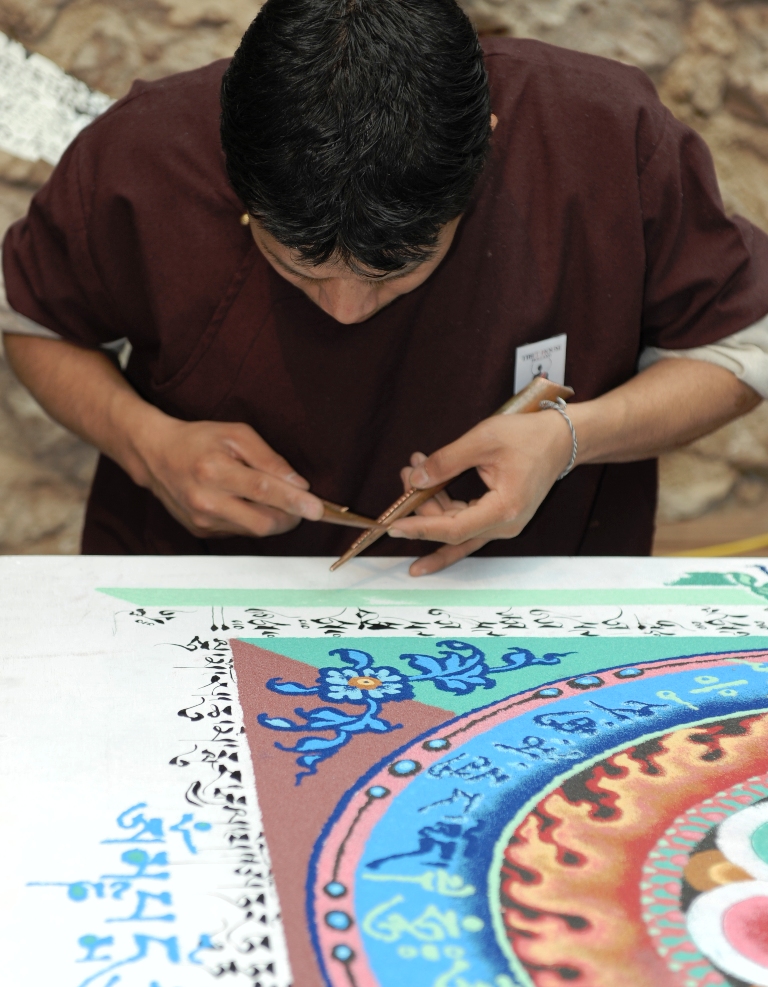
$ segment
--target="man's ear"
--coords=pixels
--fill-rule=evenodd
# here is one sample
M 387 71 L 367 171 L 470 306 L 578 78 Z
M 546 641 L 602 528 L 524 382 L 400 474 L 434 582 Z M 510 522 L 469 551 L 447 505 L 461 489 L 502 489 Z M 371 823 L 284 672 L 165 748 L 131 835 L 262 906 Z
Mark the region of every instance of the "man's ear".
M 495 114 L 492 113 L 490 119 L 490 123 L 492 131 L 495 130 L 497 123 L 498 123 L 498 119 Z

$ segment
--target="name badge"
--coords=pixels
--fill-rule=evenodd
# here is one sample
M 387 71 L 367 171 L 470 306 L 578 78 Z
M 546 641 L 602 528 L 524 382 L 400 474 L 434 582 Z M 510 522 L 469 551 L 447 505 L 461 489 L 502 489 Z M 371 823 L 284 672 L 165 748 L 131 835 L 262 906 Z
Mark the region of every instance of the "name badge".
M 537 376 L 543 376 L 557 384 L 564 385 L 567 333 L 556 336 L 534 343 L 516 348 L 514 392 L 516 395 Z

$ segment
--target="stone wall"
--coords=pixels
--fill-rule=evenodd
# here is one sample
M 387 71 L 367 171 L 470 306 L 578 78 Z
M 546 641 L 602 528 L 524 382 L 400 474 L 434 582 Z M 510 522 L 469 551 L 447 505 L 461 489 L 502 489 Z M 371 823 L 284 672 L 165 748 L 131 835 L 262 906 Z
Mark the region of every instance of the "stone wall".
M 46 56 L 93 88 L 117 97 L 127 92 L 134 78 L 156 79 L 165 75 L 189 69 L 232 54 L 246 28 L 262 5 L 254 0 L 57 0 L 4 0 L 0 12 L 0 29 L 29 48 Z
M 464 6 L 483 32 L 531 37 L 636 64 L 650 74 L 672 112 L 702 133 L 712 148 L 726 204 L 768 230 L 768 0 L 746 3 L 685 0 L 464 0 Z M 90 86 L 117 98 L 126 92 L 135 77 L 156 78 L 231 54 L 260 3 L 252 0 L 3 0 L 0 10 L 0 31 L 48 57 Z M 94 461 L 93 452 L 48 420 L 0 363 L 0 552 L 75 551 L 84 493 Z M 765 404 L 743 420 L 663 460 L 660 515 L 665 521 L 697 516 L 729 497 L 754 504 L 768 493 L 768 411 Z M 0 152 L 0 230 L 24 211 L 29 197 L 51 169 L 45 163 L 25 161 Z

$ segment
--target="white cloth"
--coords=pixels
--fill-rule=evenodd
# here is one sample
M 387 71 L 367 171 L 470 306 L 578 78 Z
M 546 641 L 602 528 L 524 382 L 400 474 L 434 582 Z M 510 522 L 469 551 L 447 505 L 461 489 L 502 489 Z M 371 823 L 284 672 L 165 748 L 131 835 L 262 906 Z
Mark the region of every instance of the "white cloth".
M 638 371 L 642 371 L 662 359 L 675 358 L 693 359 L 716 364 L 732 372 L 764 398 L 768 398 L 768 314 L 752 325 L 715 343 L 683 350 L 672 350 L 655 347 L 646 347 L 641 353 L 638 363 Z M 7 300 L 2 273 L 0 268 L 0 332 L 60 339 L 59 335 L 12 310 Z M 127 340 L 118 339 L 102 345 L 103 349 L 119 353 L 124 350 Z
M 730 371 L 764 398 L 768 398 L 768 315 L 756 323 L 715 343 L 683 350 L 672 350 L 653 347 L 649 347 L 643 350 L 638 361 L 638 370 L 642 371 L 662 359 L 677 358 L 700 360 L 716 364 Z

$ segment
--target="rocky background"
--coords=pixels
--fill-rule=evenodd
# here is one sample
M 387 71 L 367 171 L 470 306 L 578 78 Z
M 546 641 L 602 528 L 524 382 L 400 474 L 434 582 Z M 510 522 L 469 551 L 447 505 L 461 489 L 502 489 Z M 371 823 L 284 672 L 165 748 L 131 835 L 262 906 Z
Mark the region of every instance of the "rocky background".
M 717 3 L 691 0 L 463 0 L 481 32 L 531 37 L 632 63 L 650 74 L 672 112 L 703 134 L 712 149 L 727 206 L 768 230 L 768 0 Z M 118 98 L 137 76 L 151 79 L 194 67 L 231 53 L 260 4 L 253 0 L 1 0 L 0 31 L 49 58 L 92 87 Z M 0 361 L 0 553 L 76 552 L 84 499 L 96 458 L 93 451 L 50 421 Z M 683 550 L 768 532 L 768 405 L 764 404 L 746 418 L 663 459 L 657 552 Z M 25 162 L 0 152 L 0 231 L 24 212 L 29 198 L 51 169 L 42 162 Z

